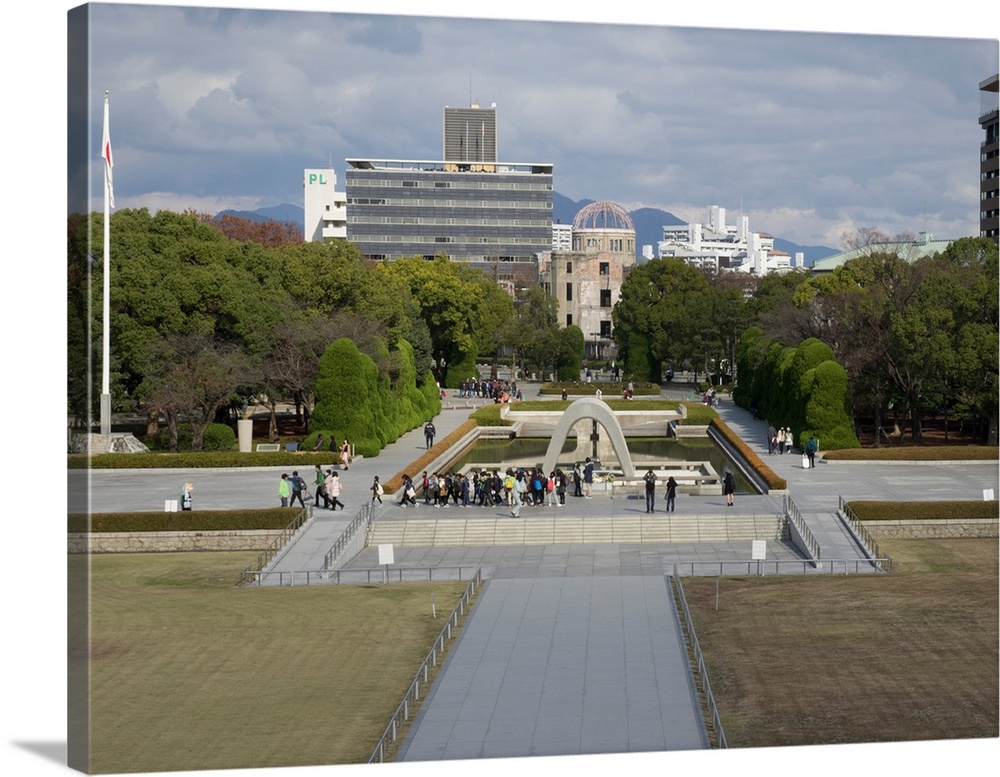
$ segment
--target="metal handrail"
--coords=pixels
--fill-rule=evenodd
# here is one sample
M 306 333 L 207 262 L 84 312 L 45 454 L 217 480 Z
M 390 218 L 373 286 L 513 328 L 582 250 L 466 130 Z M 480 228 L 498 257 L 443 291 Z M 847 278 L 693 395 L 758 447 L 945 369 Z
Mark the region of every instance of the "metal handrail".
M 433 582 L 434 580 L 469 579 L 478 567 L 460 566 L 452 567 L 434 566 L 430 567 L 369 567 L 327 570 L 258 571 L 249 573 L 259 587 L 269 582 L 277 586 L 285 586 L 329 584 L 363 584 L 397 582 Z
M 794 524 L 800 535 L 803 539 L 813 559 L 818 561 L 821 557 L 821 551 L 820 546 L 806 523 L 797 507 L 788 495 L 785 495 L 783 501 L 785 515 L 788 520 Z
M 417 671 L 414 678 L 370 756 L 367 763 L 385 762 L 389 746 L 396 743 L 400 735 L 402 727 L 414 711 L 421 698 L 421 688 L 430 682 L 430 669 L 437 666 L 439 654 L 443 654 L 448 640 L 452 639 L 460 624 L 459 619 L 464 617 L 477 589 L 482 583 L 482 574 L 481 569 L 476 572 L 435 641 L 430 651 Z
M 872 558 L 881 560 L 879 547 L 874 538 L 857 515 L 845 500 L 843 496 L 838 496 L 838 502 L 839 508 L 866 550 Z M 887 571 L 891 571 L 891 558 L 885 556 L 885 559 L 888 563 Z
M 670 579 L 675 588 L 677 597 L 680 602 L 686 629 L 702 686 L 709 719 L 716 737 L 716 741 L 718 749 L 727 749 L 727 742 L 716 702 L 710 686 L 707 670 L 704 659 L 694 628 L 690 612 L 684 593 L 676 564 Z
M 294 519 L 281 531 L 276 539 L 262 552 L 258 556 L 256 566 L 248 565 L 243 571 L 236 585 L 245 585 L 253 581 L 266 566 L 281 550 L 301 527 L 310 518 L 308 509 L 302 509 Z
M 374 511 L 371 502 L 365 502 L 355 517 L 324 557 L 321 571 L 325 573 L 330 571 L 337 560 L 345 551 L 359 529 L 369 526 L 374 515 Z
M 680 561 L 674 562 L 675 567 L 688 570 L 684 576 L 763 576 L 767 574 L 792 574 L 805 573 L 849 575 L 873 570 L 886 571 L 891 567 L 891 559 L 887 557 L 874 558 L 832 559 L 817 560 L 811 559 L 737 560 L 721 561 Z

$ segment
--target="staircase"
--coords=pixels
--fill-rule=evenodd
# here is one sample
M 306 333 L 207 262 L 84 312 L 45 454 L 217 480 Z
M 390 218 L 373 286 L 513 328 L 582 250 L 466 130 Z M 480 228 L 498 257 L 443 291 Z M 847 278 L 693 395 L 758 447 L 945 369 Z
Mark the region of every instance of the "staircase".
M 645 515 L 595 519 L 545 516 L 489 518 L 481 519 L 427 519 L 376 521 L 370 529 L 366 545 L 391 544 L 398 547 L 440 547 L 560 544 L 578 543 L 589 544 L 608 544 L 730 542 L 753 540 L 779 540 L 787 536 L 784 518 L 773 514 L 754 516 L 691 516 Z

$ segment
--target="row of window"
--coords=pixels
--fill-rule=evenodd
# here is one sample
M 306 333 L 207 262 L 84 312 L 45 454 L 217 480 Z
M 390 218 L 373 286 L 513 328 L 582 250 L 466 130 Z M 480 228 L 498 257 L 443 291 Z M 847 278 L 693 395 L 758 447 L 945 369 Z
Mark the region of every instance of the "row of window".
M 602 308 L 608 308 L 612 307 L 612 293 L 610 289 L 600 289 L 599 306 Z M 573 300 L 574 291 L 572 283 L 565 283 L 565 301 L 569 302 Z
M 612 322 L 607 320 L 603 320 L 599 322 L 600 329 L 599 334 L 600 338 L 610 339 L 612 335 L 612 332 L 611 328 Z M 566 314 L 566 326 L 568 327 L 573 325 L 573 313 Z
M 434 226 L 458 226 L 527 228 L 534 227 L 547 229 L 551 227 L 551 222 L 544 219 L 456 218 L 434 218 L 391 216 L 364 218 L 353 216 L 348 219 L 352 224 L 367 224 L 371 225 L 380 224 L 415 225 Z
M 551 201 L 499 200 L 494 200 L 414 199 L 374 198 L 350 197 L 347 201 L 347 205 L 367 205 L 388 207 L 421 208 L 486 208 L 494 210 L 545 210 L 551 212 L 552 206 Z
M 431 188 L 440 189 L 445 188 L 457 190 L 493 190 L 498 191 L 511 190 L 534 191 L 551 191 L 553 187 L 551 182 L 547 183 L 536 182 L 532 183 L 509 181 L 443 180 L 392 179 L 357 178 L 351 177 L 346 184 L 351 187 L 412 188 Z
M 378 243 L 410 243 L 414 244 L 435 243 L 444 243 L 460 245 L 479 245 L 483 244 L 506 245 L 522 245 L 535 247 L 539 250 L 548 250 L 548 242 L 524 237 L 478 237 L 470 238 L 458 236 L 436 236 L 368 234 L 359 234 L 352 232 L 349 236 L 352 242 L 369 244 Z

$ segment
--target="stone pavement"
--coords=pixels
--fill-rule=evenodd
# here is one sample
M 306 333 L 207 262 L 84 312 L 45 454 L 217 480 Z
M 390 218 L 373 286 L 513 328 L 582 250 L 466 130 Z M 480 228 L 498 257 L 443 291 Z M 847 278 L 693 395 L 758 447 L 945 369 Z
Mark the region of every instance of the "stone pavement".
M 693 574 L 722 574 L 720 564 L 747 563 L 745 575 L 764 572 L 751 566 L 749 541 L 683 543 L 557 543 L 508 546 L 407 547 L 395 549 L 395 566 L 436 570 L 437 577 L 463 567 L 465 579 L 480 567 L 488 580 L 404 742 L 399 757 L 407 761 L 702 749 L 708 744 L 666 578 L 675 564 L 689 564 Z M 822 547 L 822 558 L 861 559 L 861 552 L 836 515 L 838 499 L 979 499 L 988 487 L 1000 492 L 997 463 L 885 464 L 826 462 L 819 456 L 815 469 L 803 470 L 800 453 L 767 456 L 764 423 L 724 398 L 718 413 L 788 484 L 788 493 Z M 130 499 L 145 504 L 187 479 L 195 479 L 195 509 L 273 502 L 279 468 L 255 473 L 91 473 L 93 511 L 105 504 L 125 510 Z M 314 511 L 316 515 L 274 568 L 315 571 L 360 504 L 370 498 L 369 487 L 375 474 L 384 480 L 405 469 L 425 451 L 422 429 L 412 430 L 372 459 L 356 461 L 343 476 L 345 512 Z M 560 521 L 604 521 L 645 512 L 642 501 L 596 495 L 590 500 L 567 498 L 567 508 L 526 508 L 522 515 L 554 515 Z M 678 496 L 676 516 L 778 515 L 781 496 L 737 494 L 734 507 L 727 509 L 723 496 Z M 430 517 L 457 521 L 490 517 L 500 522 L 509 515 L 504 508 L 401 509 L 387 496 L 377 510 L 378 523 Z M 813 571 L 788 542 L 767 541 L 767 560 L 784 563 L 781 573 Z M 469 408 L 445 409 L 435 419 L 439 440 L 466 420 Z M 369 547 L 352 558 L 344 570 L 378 568 L 378 550 Z M 664 395 L 687 399 L 689 388 L 668 386 Z

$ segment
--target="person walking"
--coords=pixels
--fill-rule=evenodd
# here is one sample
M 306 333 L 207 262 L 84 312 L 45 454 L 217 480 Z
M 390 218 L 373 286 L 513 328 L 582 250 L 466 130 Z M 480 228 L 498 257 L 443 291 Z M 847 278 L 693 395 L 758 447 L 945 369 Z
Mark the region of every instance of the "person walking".
M 776 437 L 778 450 L 779 454 L 784 454 L 785 450 L 786 439 L 785 428 L 779 428 Z
M 812 470 L 815 466 L 815 455 L 818 449 L 818 444 L 814 437 L 815 436 L 810 436 L 805 446 L 805 451 L 808 461 L 808 468 Z
M 189 482 L 185 482 L 182 488 L 181 501 L 181 511 L 192 511 L 193 489 L 193 485 Z
M 324 439 L 322 434 L 319 434 L 313 447 L 314 452 L 322 451 L 323 447 Z
M 424 428 L 426 448 L 429 449 L 433 446 L 436 433 L 435 427 L 432 421 L 428 421 Z
M 513 489 L 514 499 L 514 503 L 511 512 L 511 517 L 517 517 L 519 516 L 527 488 L 526 481 L 526 475 L 521 471 L 516 475 Z
M 731 471 L 727 470 L 724 477 L 723 486 L 724 493 L 726 496 L 727 502 L 727 506 L 733 506 L 734 502 L 735 483 L 735 479 Z
M 340 459 L 341 465 L 344 471 L 348 471 L 348 466 L 350 459 L 350 446 L 349 441 L 345 438 L 340 450 Z
M 289 482 L 287 473 L 283 473 L 279 482 L 278 490 L 278 494 L 280 501 L 282 507 L 288 507 L 291 493 L 291 488 Z
M 580 463 L 576 462 L 574 465 L 573 473 L 574 495 L 576 497 L 583 497 L 582 486 L 582 469 Z
M 675 511 L 675 503 L 677 483 L 674 477 L 670 476 L 667 480 L 665 498 L 666 496 L 666 512 L 671 512 Z
M 294 471 L 289 479 L 291 490 L 289 506 L 294 506 L 295 499 L 298 499 L 302 507 L 305 508 L 303 493 L 305 489 L 305 482 L 299 475 L 297 471 Z
M 402 495 L 400 503 L 400 507 L 405 507 L 408 505 L 416 507 L 416 495 L 415 488 L 409 475 L 403 475 L 403 486 Z
M 769 423 L 767 431 L 768 454 L 773 456 L 777 443 L 777 432 L 773 425 Z
M 565 506 L 565 500 L 568 480 L 564 471 L 560 469 L 557 469 L 556 474 L 556 489 L 558 497 L 558 506 Z
M 649 469 L 643 478 L 645 486 L 646 513 L 653 513 L 655 505 L 655 495 L 656 477 L 652 469 Z
M 342 483 L 336 471 L 328 470 L 328 476 L 325 482 L 326 494 L 330 501 L 331 509 L 336 510 L 338 505 L 343 512 L 345 508 L 344 504 L 340 502 L 339 498 L 342 488 Z
M 377 474 L 374 478 L 372 485 L 370 489 L 372 493 L 372 505 L 377 501 L 381 506 L 382 502 L 383 488 L 379 481 Z
M 319 506 L 319 500 L 322 499 L 324 503 L 324 508 L 329 508 L 329 501 L 326 495 L 326 491 L 324 485 L 326 477 L 320 465 L 318 463 L 315 467 L 315 476 L 314 480 L 315 492 L 314 505 Z
M 594 465 L 590 458 L 587 456 L 583 472 L 584 487 L 586 499 L 591 499 L 592 495 L 594 471 Z

